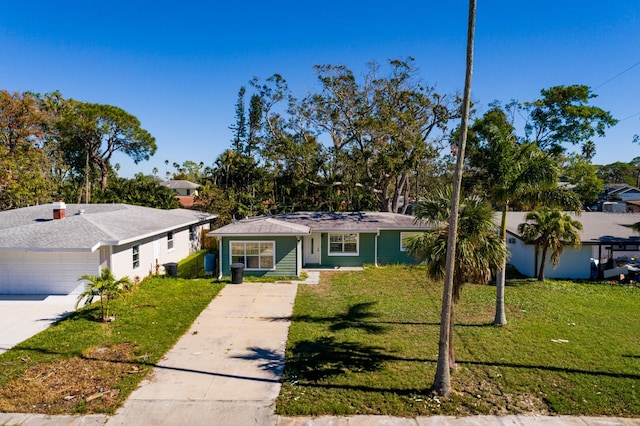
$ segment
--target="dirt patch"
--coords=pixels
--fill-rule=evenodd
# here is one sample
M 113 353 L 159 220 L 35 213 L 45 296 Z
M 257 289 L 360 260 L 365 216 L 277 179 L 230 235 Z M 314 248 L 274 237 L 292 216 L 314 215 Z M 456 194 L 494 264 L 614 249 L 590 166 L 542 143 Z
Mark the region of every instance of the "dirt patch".
M 63 361 L 29 367 L 22 376 L 15 379 L 0 388 L 0 412 L 22 412 L 52 414 L 75 413 L 98 413 L 111 412 L 120 405 L 120 389 L 115 387 L 118 382 L 130 374 L 139 374 L 144 371 L 134 362 L 134 346 L 126 343 L 108 347 L 102 346 L 89 349 L 83 356 Z
M 496 373 L 494 377 L 487 377 L 480 379 L 481 371 L 475 371 L 471 373 L 467 372 L 467 380 L 461 380 L 454 385 L 460 390 L 456 393 L 460 398 L 460 404 L 457 408 L 460 415 L 474 415 L 481 414 L 502 415 L 515 414 L 538 415 L 549 415 L 548 407 L 544 400 L 543 395 L 535 395 L 528 393 L 517 394 L 505 393 L 499 383 L 501 376 Z M 458 378 L 463 375 L 459 373 Z

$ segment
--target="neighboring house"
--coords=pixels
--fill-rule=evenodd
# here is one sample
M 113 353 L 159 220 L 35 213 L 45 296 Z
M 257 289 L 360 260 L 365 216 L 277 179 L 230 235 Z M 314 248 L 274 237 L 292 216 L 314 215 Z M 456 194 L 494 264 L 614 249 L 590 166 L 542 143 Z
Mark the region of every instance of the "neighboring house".
M 417 224 L 412 216 L 390 213 L 356 212 L 333 213 L 329 212 L 299 212 L 270 216 L 264 216 L 245 219 L 220 228 L 207 234 L 219 238 L 219 275 L 229 275 L 231 263 L 243 263 L 246 275 L 269 276 L 299 276 L 303 267 L 355 267 L 367 264 L 376 264 L 419 263 L 407 251 L 403 243 L 410 237 L 426 229 L 425 225 Z
M 619 200 L 623 201 L 636 200 L 640 200 L 640 189 L 630 185 L 626 184 L 609 184 L 605 186 L 605 195 L 608 200 Z
M 201 229 L 209 229 L 215 215 L 184 209 L 165 210 L 122 204 L 69 204 L 55 203 L 0 212 L 0 294 L 66 294 L 82 292 L 84 284 L 77 280 L 83 274 L 98 275 L 103 267 L 109 267 L 117 278 L 126 276 L 142 278 L 155 271 L 156 266 L 179 261 L 200 247 Z
M 640 236 L 633 231 L 631 227 L 634 223 L 640 222 L 640 214 L 628 213 L 584 212 L 580 215 L 572 214 L 575 219 L 582 223 L 583 229 L 580 234 L 582 244 L 580 248 L 575 249 L 570 246 L 565 248 L 557 268 L 553 269 L 550 259 L 551 253 L 547 253 L 547 264 L 545 268 L 545 277 L 554 278 L 588 279 L 592 277 L 591 272 L 592 258 L 594 264 L 601 265 L 603 270 L 610 259 L 614 260 L 619 257 L 640 256 Z M 537 255 L 533 244 L 525 244 L 517 230 L 519 224 L 524 223 L 527 212 L 508 212 L 507 217 L 507 246 L 511 252 L 509 263 L 516 267 L 522 274 L 533 277 L 540 260 Z
M 172 190 L 176 196 L 182 207 L 189 208 L 193 207 L 195 196 L 199 195 L 198 194 L 198 189 L 201 185 L 185 180 L 170 180 L 159 183 L 160 185 L 168 188 Z

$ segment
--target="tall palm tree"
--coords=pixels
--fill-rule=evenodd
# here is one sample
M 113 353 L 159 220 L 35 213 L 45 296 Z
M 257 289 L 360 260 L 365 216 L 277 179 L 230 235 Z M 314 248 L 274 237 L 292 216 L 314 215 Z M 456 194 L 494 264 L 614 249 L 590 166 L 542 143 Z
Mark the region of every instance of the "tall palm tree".
M 453 291 L 453 277 L 454 273 L 458 219 L 459 200 L 461 189 L 470 108 L 474 50 L 476 11 L 476 0 L 469 0 L 465 80 L 461 119 L 461 130 L 458 145 L 457 161 L 454 176 L 454 187 L 451 202 L 451 213 L 450 217 L 446 261 L 440 329 L 438 358 L 433 387 L 436 393 L 447 398 L 451 394 L 449 352 L 452 328 L 451 318 Z
M 558 209 L 551 209 L 546 207 L 542 207 L 534 211 L 528 213 L 525 217 L 526 222 L 519 225 L 518 230 L 526 241 L 535 244 L 537 254 L 541 249 L 541 259 L 539 268 L 537 275 L 539 281 L 543 281 L 547 254 L 551 249 L 551 261 L 554 268 L 558 265 L 565 246 L 570 244 L 574 247 L 579 247 L 581 244 L 579 231 L 583 229 L 582 224 L 567 214 Z
M 452 330 L 453 330 L 454 305 L 458 302 L 465 282 L 487 283 L 495 272 L 503 263 L 508 256 L 507 248 L 502 242 L 497 232 L 497 227 L 494 221 L 494 211 L 492 205 L 477 196 L 464 198 L 460 201 L 452 292 L 452 305 L 449 315 L 449 336 L 448 354 L 450 368 L 455 367 L 455 361 Z M 417 220 L 421 220 L 430 225 L 430 229 L 409 241 L 408 246 L 411 253 L 419 258 L 424 260 L 427 266 L 427 274 L 434 279 L 441 279 L 445 276 L 448 244 L 452 191 L 450 187 L 432 194 L 427 198 L 416 203 L 415 214 Z
M 528 208 L 539 205 L 558 206 L 579 212 L 581 207 L 580 201 L 574 192 L 561 189 L 557 184 L 560 173 L 557 162 L 533 143 L 518 144 L 514 134 L 514 129 L 507 119 L 505 112 L 499 107 L 494 107 L 485 114 L 482 119 L 475 122 L 471 129 L 477 145 L 470 159 L 470 164 L 481 170 L 482 186 L 492 201 L 501 211 L 500 236 L 506 246 L 506 221 L 507 213 L 515 203 Z M 506 259 L 496 276 L 496 307 L 494 321 L 494 325 L 503 325 L 507 323 L 504 305 Z

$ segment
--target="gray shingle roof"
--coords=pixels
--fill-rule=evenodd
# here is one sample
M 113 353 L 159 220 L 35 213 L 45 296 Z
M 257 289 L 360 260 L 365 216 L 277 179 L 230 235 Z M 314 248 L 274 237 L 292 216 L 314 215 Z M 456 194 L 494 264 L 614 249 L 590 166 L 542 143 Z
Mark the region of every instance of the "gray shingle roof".
M 578 216 L 572 213 L 569 213 L 583 225 L 583 230 L 580 234 L 582 244 L 597 244 L 600 242 L 633 240 L 637 240 L 640 236 L 631 229 L 632 225 L 640 221 L 640 214 L 636 213 L 618 213 L 596 212 L 584 212 Z M 524 223 L 527 212 L 509 212 L 507 215 L 507 229 L 509 233 L 518 236 L 517 228 L 520 223 Z
M 208 221 L 214 219 L 215 215 L 184 209 L 164 210 L 124 204 L 66 204 L 66 218 L 53 221 L 53 204 L 48 204 L 0 212 L 0 251 L 93 251 L 101 245 L 118 245 L 170 231 L 178 228 Z M 84 214 L 78 214 L 82 209 Z
M 242 220 L 220 228 L 209 233 L 216 236 L 262 235 L 286 235 L 295 236 L 308 235 L 310 232 L 310 228 L 306 226 L 287 222 L 270 217 L 257 217 Z
M 162 186 L 164 186 L 171 189 L 196 189 L 200 187 L 201 185 L 185 180 L 167 180 L 169 181 L 164 181 L 159 184 Z
M 381 212 L 296 212 L 277 215 L 244 219 L 211 232 L 212 235 L 305 235 L 311 232 L 377 232 L 381 230 L 420 230 L 427 229 L 426 225 L 415 222 L 415 217 L 407 215 Z

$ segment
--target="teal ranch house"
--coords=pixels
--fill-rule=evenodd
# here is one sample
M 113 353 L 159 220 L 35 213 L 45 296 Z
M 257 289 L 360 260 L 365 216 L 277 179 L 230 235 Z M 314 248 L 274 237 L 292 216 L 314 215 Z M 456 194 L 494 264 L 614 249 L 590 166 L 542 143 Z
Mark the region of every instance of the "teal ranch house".
M 243 263 L 245 275 L 258 276 L 300 276 L 302 268 L 324 268 L 357 267 L 367 264 L 377 265 L 386 264 L 415 264 L 420 262 L 409 254 L 404 244 L 408 238 L 426 230 L 426 225 L 416 222 L 414 216 L 382 212 L 297 212 L 277 215 L 247 218 L 217 229 L 207 234 L 218 238 L 220 276 L 229 276 L 232 263 Z

